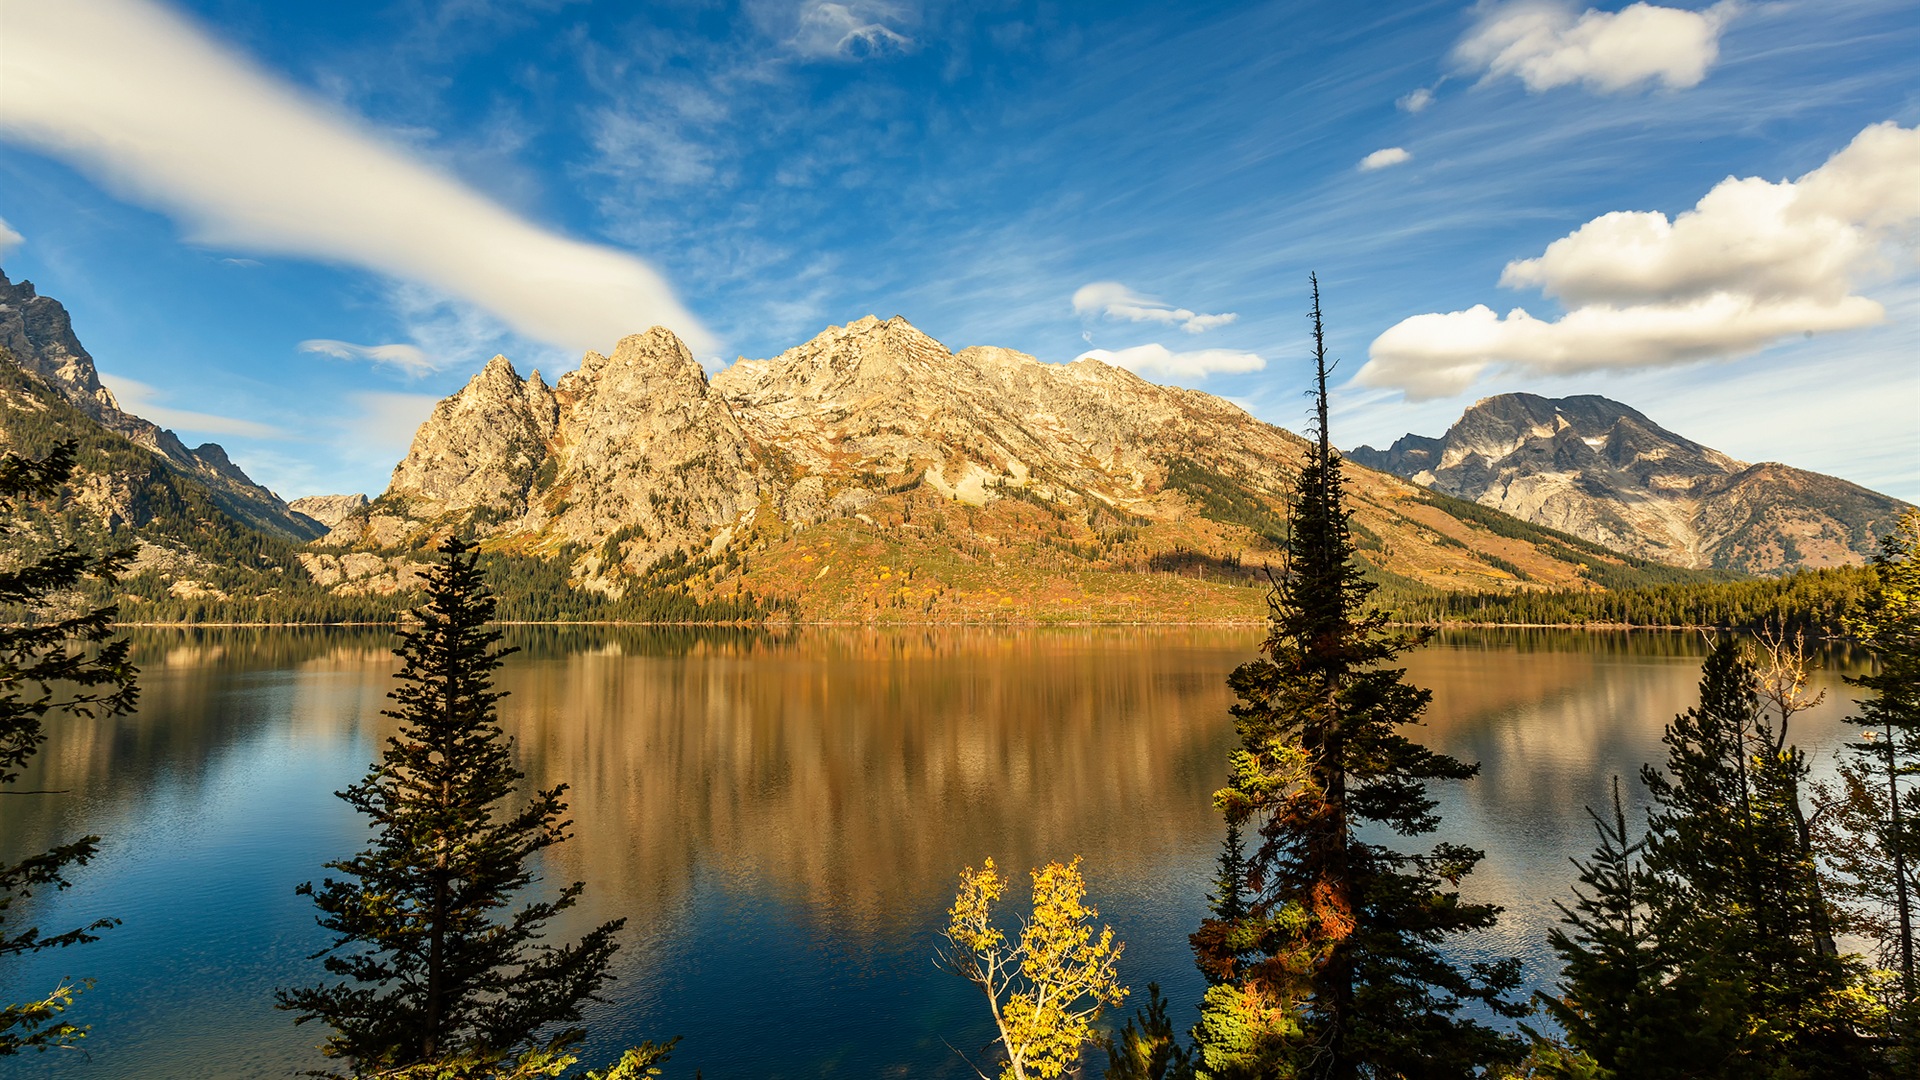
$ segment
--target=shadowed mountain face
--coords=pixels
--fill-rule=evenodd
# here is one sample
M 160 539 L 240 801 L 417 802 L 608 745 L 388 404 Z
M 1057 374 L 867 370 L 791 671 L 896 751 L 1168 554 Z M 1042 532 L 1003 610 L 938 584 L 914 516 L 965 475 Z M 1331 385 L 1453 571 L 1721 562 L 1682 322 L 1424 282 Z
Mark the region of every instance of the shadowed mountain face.
M 1630 407 L 1595 394 L 1553 399 L 1527 394 L 1505 394 L 1476 402 L 1440 439 L 1408 434 L 1383 452 L 1363 445 L 1348 456 L 1355 462 L 1628 553 L 1683 567 L 1728 569 L 1762 573 L 1861 563 L 1907 504 L 1837 478 L 1772 463 L 1749 464 L 1670 432 Z
M 111 392 L 101 384 L 92 358 L 73 333 L 69 314 L 57 300 L 39 295 L 30 281 L 12 282 L 0 271 L 0 354 L 47 386 L 92 422 L 154 454 L 168 472 L 202 487 L 221 511 L 244 525 L 289 540 L 310 540 L 326 532 L 321 524 L 292 510 L 273 492 L 253 482 L 217 444 L 209 443 L 190 449 L 174 433 L 121 409 Z M 137 522 L 140 516 L 138 487 L 123 476 L 107 480 L 108 494 L 100 504 L 106 520 Z

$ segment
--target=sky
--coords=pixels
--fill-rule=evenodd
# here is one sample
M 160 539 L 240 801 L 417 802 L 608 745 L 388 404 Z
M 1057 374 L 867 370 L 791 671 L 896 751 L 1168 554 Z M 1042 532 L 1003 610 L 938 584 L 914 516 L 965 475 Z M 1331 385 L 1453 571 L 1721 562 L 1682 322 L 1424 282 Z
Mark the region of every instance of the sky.
M 868 0 L 615 3 L 486 0 L 306 1 L 0 0 L 0 269 L 61 300 L 122 406 L 198 441 L 220 441 L 247 472 L 285 497 L 382 489 L 418 424 L 497 352 L 552 379 L 625 334 L 668 325 L 710 369 L 782 352 L 834 324 L 899 314 L 950 347 L 1005 345 L 1056 363 L 1091 355 L 1160 382 L 1213 392 L 1293 431 L 1308 419 L 1308 273 L 1318 274 L 1336 368 L 1332 435 L 1342 447 L 1441 433 L 1475 400 L 1498 393 L 1601 394 L 1629 404 L 1669 429 L 1748 461 L 1784 461 L 1920 502 L 1920 10 L 1912 0 L 1724 0 L 1711 6 L 1529 2 L 1346 4 L 875 2 Z

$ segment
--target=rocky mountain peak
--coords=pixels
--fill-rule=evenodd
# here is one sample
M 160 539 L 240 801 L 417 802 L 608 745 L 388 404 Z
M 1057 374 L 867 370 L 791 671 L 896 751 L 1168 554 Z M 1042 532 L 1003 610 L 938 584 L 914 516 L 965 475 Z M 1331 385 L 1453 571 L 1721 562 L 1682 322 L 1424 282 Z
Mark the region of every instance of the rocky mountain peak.
M 1360 446 L 1349 455 L 1355 462 L 1625 551 L 1686 567 L 1725 567 L 1759 572 L 1860 562 L 1903 503 L 1839 480 L 1776 465 L 1753 466 L 1667 430 L 1637 410 L 1602 396 L 1584 395 L 1555 399 L 1517 392 L 1483 399 L 1467 410 L 1440 439 L 1408 434 L 1386 451 Z
M 59 301 L 39 294 L 31 281 L 13 282 L 0 270 L 0 354 L 44 382 L 93 421 L 161 457 L 175 471 L 206 484 L 223 510 L 251 526 L 284 536 L 309 540 L 325 531 L 317 523 L 294 512 L 274 493 L 250 480 L 218 444 L 208 443 L 189 450 L 174 433 L 122 410 L 112 393 L 100 382 L 94 361 L 73 332 L 70 315 Z

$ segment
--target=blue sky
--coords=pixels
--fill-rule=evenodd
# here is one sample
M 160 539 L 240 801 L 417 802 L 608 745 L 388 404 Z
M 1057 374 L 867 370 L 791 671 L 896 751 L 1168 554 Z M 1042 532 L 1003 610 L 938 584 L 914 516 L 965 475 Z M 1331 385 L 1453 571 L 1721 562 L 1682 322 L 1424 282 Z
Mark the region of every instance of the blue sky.
M 1443 430 L 1471 401 L 1496 392 L 1604 393 L 1728 454 L 1826 471 L 1920 501 L 1920 13 L 1911 2 L 1835 1 L 1701 5 L 1313 4 L 567 3 L 286 3 L 0 0 L 0 267 L 61 299 L 122 403 L 195 441 L 214 440 L 282 496 L 381 489 L 419 420 L 498 351 L 551 377 L 657 321 L 681 331 L 709 366 L 781 352 L 833 323 L 899 313 L 951 347 L 1003 344 L 1055 362 L 1094 352 L 1154 379 L 1218 393 L 1287 428 L 1304 426 L 1306 273 L 1317 270 L 1338 357 L 1335 440 L 1345 446 Z

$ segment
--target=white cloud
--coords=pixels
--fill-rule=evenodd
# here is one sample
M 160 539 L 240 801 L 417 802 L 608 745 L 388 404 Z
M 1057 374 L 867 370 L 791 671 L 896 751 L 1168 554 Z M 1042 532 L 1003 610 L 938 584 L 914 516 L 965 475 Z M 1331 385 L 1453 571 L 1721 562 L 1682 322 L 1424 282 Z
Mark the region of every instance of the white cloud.
M 272 426 L 254 421 L 168 407 L 161 403 L 168 394 L 147 383 L 102 371 L 99 375 L 101 381 L 112 393 L 123 411 L 146 419 L 164 428 L 197 434 L 232 435 L 266 438 L 284 438 L 286 433 Z
M 1409 113 L 1417 114 L 1423 111 L 1432 104 L 1435 96 L 1432 88 L 1420 87 L 1399 98 L 1396 103 L 1399 108 Z
M 398 368 L 410 376 L 420 376 L 439 370 L 443 365 L 415 345 L 400 343 L 368 346 L 332 339 L 309 339 L 299 343 L 299 351 L 324 355 L 346 360 L 368 361 L 374 364 Z
M 4 255 L 13 248 L 24 242 L 24 238 L 2 218 L 0 218 L 0 255 Z
M 1175 353 L 1157 342 L 1118 350 L 1094 349 L 1082 353 L 1077 359 L 1092 359 L 1141 374 L 1175 378 L 1203 378 L 1214 373 L 1244 373 L 1262 370 L 1266 361 L 1256 353 L 1227 349 L 1209 349 Z
M 0 0 L 0 20 L 7 28 L 7 48 L 0 51 L 0 134 L 81 167 L 129 198 L 179 214 L 195 241 L 232 249 L 293 254 L 354 265 L 432 288 L 477 305 L 531 338 L 575 349 L 607 348 L 621 336 L 659 323 L 673 329 L 698 350 L 715 343 L 651 266 L 626 252 L 570 239 L 533 224 L 313 101 L 150 0 L 97 0 L 85 4 Z
M 1233 322 L 1238 318 L 1237 313 L 1201 314 L 1185 308 L 1178 308 L 1154 298 L 1135 293 L 1119 281 L 1091 282 L 1075 291 L 1071 302 L 1075 313 L 1084 316 L 1102 315 L 1108 318 L 1175 326 L 1190 334 L 1198 334 Z
M 1700 12 L 1635 3 L 1615 13 L 1589 9 L 1577 15 L 1571 5 L 1555 0 L 1519 0 L 1482 6 L 1476 26 L 1455 46 L 1455 59 L 1491 77 L 1513 75 L 1535 92 L 1578 83 L 1598 92 L 1615 93 L 1655 81 L 1673 90 L 1699 85 L 1718 56 L 1720 32 L 1738 8 L 1729 0 Z
M 800 8 L 796 30 L 787 43 L 797 54 L 813 58 L 859 59 L 890 53 L 903 53 L 911 50 L 915 42 L 880 20 L 899 20 L 899 12 L 892 4 L 857 1 L 847 3 L 811 0 Z
M 1367 385 L 1399 388 L 1415 398 L 1461 392 L 1491 366 L 1505 364 L 1542 373 L 1649 367 L 1750 354 L 1786 336 L 1868 327 L 1884 319 L 1882 304 L 1855 293 L 1857 277 L 1909 265 L 1920 221 L 1920 131 L 1888 122 L 1869 127 L 1823 165 L 1792 182 L 1728 178 L 1672 221 L 1659 212 L 1618 212 L 1597 218 L 1552 244 L 1538 257 L 1508 263 L 1500 281 L 1505 286 L 1537 288 L 1567 306 L 1560 320 L 1543 320 L 1517 308 L 1503 318 L 1487 307 L 1410 317 L 1378 336 L 1356 380 Z
M 1362 159 L 1358 167 L 1360 171 L 1369 172 L 1405 163 L 1411 159 L 1412 155 L 1402 147 L 1391 147 L 1372 152 Z

